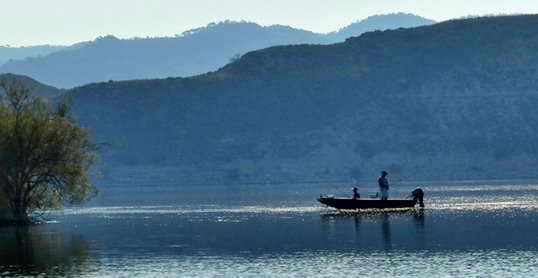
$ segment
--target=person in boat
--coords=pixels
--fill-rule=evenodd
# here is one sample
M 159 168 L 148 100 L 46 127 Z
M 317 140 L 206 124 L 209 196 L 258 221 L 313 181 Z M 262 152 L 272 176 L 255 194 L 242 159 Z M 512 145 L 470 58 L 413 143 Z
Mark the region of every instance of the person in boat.
M 418 202 L 420 207 L 422 208 L 424 207 L 423 196 L 424 198 L 424 193 L 422 189 L 421 188 L 417 188 L 412 191 L 411 196 L 413 196 L 413 200 L 415 200 L 415 202 Z
M 357 187 L 353 187 L 353 199 L 360 199 L 360 195 L 358 191 L 358 188 Z
M 387 177 L 388 173 L 386 171 L 382 171 L 381 176 L 380 178 L 379 176 L 378 182 L 380 189 L 381 196 L 381 200 L 387 200 L 388 198 L 389 183 Z

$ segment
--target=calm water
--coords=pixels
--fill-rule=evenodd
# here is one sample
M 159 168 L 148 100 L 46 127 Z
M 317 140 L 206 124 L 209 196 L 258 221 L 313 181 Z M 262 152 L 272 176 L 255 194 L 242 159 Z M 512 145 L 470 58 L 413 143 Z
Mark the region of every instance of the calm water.
M 366 211 L 358 213 L 341 213 L 322 206 L 314 199 L 321 194 L 343 195 L 340 190 L 350 191 L 350 186 L 298 185 L 262 185 L 187 187 L 168 185 L 155 186 L 141 185 L 102 187 L 101 196 L 82 207 L 68 208 L 48 216 L 55 220 L 47 224 L 24 228 L 0 227 L 0 276 L 145 277 L 338 277 L 346 275 L 376 277 L 434 277 L 455 276 L 538 277 L 538 185 L 516 184 L 508 185 L 467 184 L 436 186 L 423 185 L 427 209 L 420 211 Z M 392 197 L 404 197 L 415 187 L 402 185 L 391 189 Z M 363 196 L 376 191 L 375 187 L 361 188 Z

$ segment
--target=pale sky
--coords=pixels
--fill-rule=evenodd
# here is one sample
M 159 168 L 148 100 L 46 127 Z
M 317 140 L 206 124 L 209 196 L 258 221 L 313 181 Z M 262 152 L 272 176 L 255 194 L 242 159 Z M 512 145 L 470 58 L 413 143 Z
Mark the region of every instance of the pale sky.
M 99 36 L 112 35 L 120 38 L 173 36 L 187 30 L 204 26 L 211 22 L 218 22 L 226 20 L 243 20 L 255 22 L 264 26 L 280 24 L 321 33 L 335 31 L 353 22 L 364 19 L 372 15 L 399 12 L 411 13 L 438 21 L 472 15 L 538 13 L 538 0 L 450 0 L 446 1 L 428 0 L 187 0 L 0 0 L 0 45 L 23 46 L 43 44 L 68 45 L 83 41 L 92 40 Z

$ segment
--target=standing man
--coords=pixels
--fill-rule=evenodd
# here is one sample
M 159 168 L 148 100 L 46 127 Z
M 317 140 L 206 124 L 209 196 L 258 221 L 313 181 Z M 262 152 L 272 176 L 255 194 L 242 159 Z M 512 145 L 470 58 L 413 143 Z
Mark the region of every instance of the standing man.
M 381 200 L 387 200 L 388 198 L 388 194 L 389 186 L 388 179 L 385 177 L 389 174 L 385 171 L 382 171 L 381 176 L 378 180 L 378 182 L 380 189 L 381 196 Z

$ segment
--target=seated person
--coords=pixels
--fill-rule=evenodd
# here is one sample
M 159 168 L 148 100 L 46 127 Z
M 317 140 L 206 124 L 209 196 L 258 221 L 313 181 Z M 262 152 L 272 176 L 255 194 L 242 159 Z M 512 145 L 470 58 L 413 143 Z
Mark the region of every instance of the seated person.
M 357 187 L 353 187 L 353 193 L 354 193 L 353 195 L 353 199 L 360 199 L 360 193 L 359 195 L 358 189 Z

